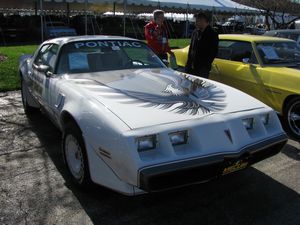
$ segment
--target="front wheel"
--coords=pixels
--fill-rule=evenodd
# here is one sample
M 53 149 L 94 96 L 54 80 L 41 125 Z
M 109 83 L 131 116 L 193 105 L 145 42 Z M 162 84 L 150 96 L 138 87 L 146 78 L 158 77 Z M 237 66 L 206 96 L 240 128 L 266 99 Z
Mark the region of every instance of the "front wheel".
M 297 98 L 294 98 L 288 102 L 284 109 L 283 117 L 284 121 L 284 124 L 287 131 L 293 138 L 300 140 L 300 97 L 295 97 Z
M 80 129 L 76 125 L 72 124 L 68 124 L 64 130 L 62 147 L 65 161 L 68 170 L 74 183 L 81 189 L 86 189 L 90 188 L 92 184 L 89 171 L 88 162 L 84 141 Z
M 31 98 L 32 100 L 31 94 L 30 94 L 28 89 L 25 83 L 24 82 L 23 78 L 21 76 L 21 96 L 24 110 L 26 114 L 30 114 L 35 112 L 39 109 L 34 107 L 33 107 L 29 105 L 29 98 Z

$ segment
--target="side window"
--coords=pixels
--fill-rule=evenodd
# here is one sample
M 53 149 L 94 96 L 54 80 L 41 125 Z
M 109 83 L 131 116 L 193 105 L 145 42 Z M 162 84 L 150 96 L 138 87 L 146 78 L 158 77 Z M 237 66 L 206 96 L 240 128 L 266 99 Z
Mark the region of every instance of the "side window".
M 258 63 L 254 53 L 253 50 L 252 46 L 250 42 L 239 41 L 225 40 L 220 40 L 219 42 L 219 46 L 217 58 L 222 59 L 240 62 L 243 62 L 243 59 L 247 58 L 249 59 L 249 63 L 252 63 L 257 64 Z
M 58 47 L 58 45 L 54 44 L 47 44 L 49 45 L 44 45 L 40 50 L 34 62 L 34 64 L 38 66 L 41 65 L 45 65 L 50 66 L 51 71 L 54 71 L 55 62 L 57 57 Z
M 34 61 L 35 66 L 36 65 L 39 65 L 44 64 L 42 56 L 43 56 L 43 55 L 50 46 L 49 44 L 42 46 L 37 56 Z
M 220 40 L 219 43 L 217 58 L 226 60 L 230 60 L 231 59 L 232 51 L 231 47 L 234 42 L 232 41 L 224 41 Z
M 256 64 L 257 62 L 255 55 L 254 55 L 252 46 L 250 42 L 246 42 L 238 41 L 231 46 L 232 50 L 231 60 L 233 61 L 242 62 L 244 61 L 242 60 L 248 58 L 249 60 L 249 62 L 254 63 Z

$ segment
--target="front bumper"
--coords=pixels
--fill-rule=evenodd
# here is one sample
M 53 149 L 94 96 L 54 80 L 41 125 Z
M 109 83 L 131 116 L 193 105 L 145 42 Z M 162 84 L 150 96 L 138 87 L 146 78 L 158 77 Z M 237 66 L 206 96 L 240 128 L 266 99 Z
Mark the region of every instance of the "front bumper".
M 257 162 L 261 161 L 278 153 L 283 148 L 287 141 L 286 133 L 281 135 L 244 147 L 236 153 L 231 153 L 212 155 L 194 159 L 184 160 L 186 161 L 175 162 L 164 165 L 160 165 L 139 169 L 139 188 L 145 191 L 150 192 L 158 191 L 173 188 L 190 184 L 204 182 L 218 177 L 224 175 L 224 169 L 236 164 L 238 162 L 246 162 L 247 166 L 249 166 Z

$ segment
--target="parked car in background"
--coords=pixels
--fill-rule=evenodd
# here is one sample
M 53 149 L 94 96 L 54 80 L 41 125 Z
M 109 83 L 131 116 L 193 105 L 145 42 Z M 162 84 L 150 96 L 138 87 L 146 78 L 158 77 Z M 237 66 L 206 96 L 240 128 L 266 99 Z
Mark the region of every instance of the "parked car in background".
M 76 36 L 77 34 L 75 29 L 73 28 L 68 27 L 67 25 L 62 22 L 58 21 L 51 21 L 49 22 L 45 22 L 44 31 L 46 40 L 47 39 L 59 37 L 68 36 Z
M 262 27 L 252 26 L 247 26 L 243 32 L 245 34 L 260 35 L 264 34 L 266 31 L 266 29 Z
M 300 29 L 287 29 L 285 30 L 273 30 L 265 32 L 264 35 L 267 36 L 279 37 L 291 39 L 297 42 L 298 47 L 300 47 Z
M 62 149 L 69 174 L 78 186 L 87 187 L 93 182 L 128 195 L 135 195 L 147 192 L 152 192 L 205 181 L 243 169 L 252 164 L 278 153 L 287 141 L 287 137 L 282 129 L 277 115 L 271 108 L 254 98 L 236 89 L 220 83 L 181 73 L 168 68 L 164 64 L 143 41 L 123 37 L 105 36 L 83 36 L 52 39 L 42 44 L 33 56 L 22 56 L 20 60 L 21 91 L 24 108 L 27 115 L 40 108 L 46 113 L 62 132 Z
M 219 50 L 217 58 L 214 60 L 209 78 L 226 84 L 239 89 L 260 100 L 274 109 L 282 116 L 286 128 L 293 137 L 300 139 L 300 50 L 295 41 L 287 39 L 273 37 L 249 35 L 219 35 Z M 186 48 L 174 50 L 178 66 L 184 67 L 186 65 L 188 50 L 188 45 Z

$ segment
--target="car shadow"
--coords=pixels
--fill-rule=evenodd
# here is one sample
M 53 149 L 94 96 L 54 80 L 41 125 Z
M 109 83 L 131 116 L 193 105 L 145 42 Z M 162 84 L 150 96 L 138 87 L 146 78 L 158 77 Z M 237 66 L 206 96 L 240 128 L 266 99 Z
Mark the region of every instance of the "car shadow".
M 104 188 L 98 187 L 87 192 L 82 192 L 75 187 L 69 178 L 67 171 L 63 162 L 60 148 L 61 142 L 61 133 L 46 117 L 41 114 L 35 114 L 29 118 L 32 131 L 37 135 L 39 140 L 45 148 L 45 150 L 53 162 L 56 168 L 63 177 L 65 181 L 65 185 L 76 197 L 84 210 L 94 224 L 205 224 L 219 224 L 226 225 L 241 224 L 245 225 L 249 224 L 300 224 L 300 219 L 299 215 L 300 207 L 300 196 L 296 191 L 275 180 L 262 172 L 252 167 L 238 173 L 231 174 L 210 182 L 191 186 L 173 190 L 131 197 L 124 196 Z M 299 160 L 299 155 L 295 154 L 299 150 L 289 145 L 282 150 L 284 154 L 294 159 Z
M 295 160 L 300 161 L 300 149 L 299 149 L 295 147 L 290 145 L 286 145 L 286 146 L 281 152 L 287 156 Z

